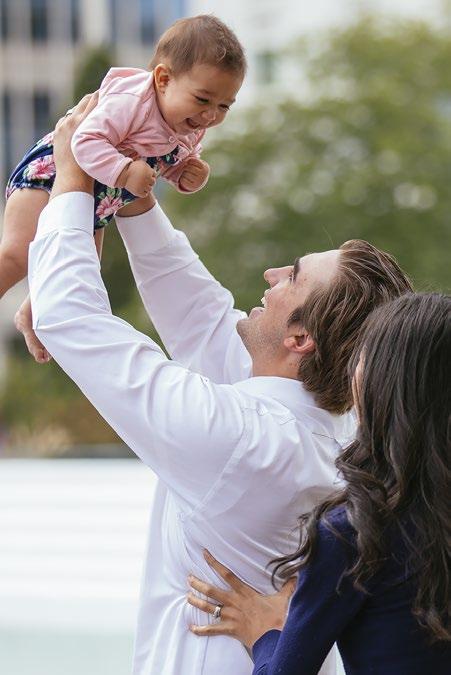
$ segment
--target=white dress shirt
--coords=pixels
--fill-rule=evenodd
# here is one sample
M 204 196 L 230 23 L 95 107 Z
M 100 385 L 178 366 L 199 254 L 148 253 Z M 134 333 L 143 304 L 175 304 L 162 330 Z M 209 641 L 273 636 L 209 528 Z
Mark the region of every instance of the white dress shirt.
M 237 320 L 245 314 L 234 309 L 232 296 L 206 271 L 183 234 L 174 229 L 158 205 L 142 216 L 117 219 L 142 299 L 173 360 L 169 360 L 151 339 L 112 314 L 92 236 L 93 198 L 80 192 L 61 195 L 50 201 L 41 216 L 36 237 L 30 248 L 29 270 L 34 326 L 39 339 L 123 440 L 160 478 L 152 507 L 134 657 L 133 675 L 250 675 L 253 663 L 241 643 L 226 637 L 199 638 L 188 631 L 189 623 L 201 624 L 213 619 L 186 603 L 188 573 L 222 585 L 203 559 L 202 550 L 205 546 L 242 579 L 263 593 L 273 593 L 267 563 L 274 557 L 293 550 L 298 538 L 296 518 L 332 491 L 335 479 L 334 456 L 354 435 L 353 415 L 335 416 L 319 408 L 299 381 L 277 377 L 251 377 L 251 361 L 235 329 Z

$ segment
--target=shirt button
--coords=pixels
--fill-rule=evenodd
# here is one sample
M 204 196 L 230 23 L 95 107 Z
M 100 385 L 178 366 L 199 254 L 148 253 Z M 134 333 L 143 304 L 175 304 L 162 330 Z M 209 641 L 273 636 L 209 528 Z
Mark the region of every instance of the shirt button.
M 176 141 L 174 140 L 176 140 L 174 136 L 170 136 L 169 138 L 169 142 L 172 143 Z

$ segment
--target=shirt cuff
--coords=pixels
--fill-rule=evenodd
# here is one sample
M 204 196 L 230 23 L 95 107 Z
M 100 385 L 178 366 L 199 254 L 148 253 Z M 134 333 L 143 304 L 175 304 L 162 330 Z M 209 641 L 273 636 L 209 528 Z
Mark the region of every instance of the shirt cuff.
M 85 231 L 90 234 L 93 234 L 94 226 L 94 199 L 92 195 L 85 192 L 76 191 L 64 193 L 50 200 L 40 215 L 35 239 L 38 239 L 58 230 L 65 229 L 75 229 Z
M 166 215 L 157 202 L 150 210 L 137 216 L 123 217 L 116 215 L 115 219 L 119 231 L 124 241 L 129 252 L 139 255 L 144 255 L 150 253 L 154 253 L 168 245 L 176 236 L 176 231 Z
M 279 630 L 274 629 L 266 632 L 255 642 L 252 648 L 252 656 L 256 669 L 262 666 L 271 660 L 278 643 L 281 633 Z

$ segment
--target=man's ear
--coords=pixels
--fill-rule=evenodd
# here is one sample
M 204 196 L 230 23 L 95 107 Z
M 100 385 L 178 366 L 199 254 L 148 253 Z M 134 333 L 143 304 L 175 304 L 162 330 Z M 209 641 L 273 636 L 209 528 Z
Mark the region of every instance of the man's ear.
M 316 346 L 314 341 L 308 333 L 302 332 L 303 333 L 291 335 L 285 338 L 283 343 L 286 349 L 291 352 L 298 355 L 302 356 L 312 352 L 315 350 Z
M 166 64 L 160 63 L 153 69 L 153 73 L 154 85 L 159 93 L 164 94 L 166 90 L 172 75 L 170 68 Z

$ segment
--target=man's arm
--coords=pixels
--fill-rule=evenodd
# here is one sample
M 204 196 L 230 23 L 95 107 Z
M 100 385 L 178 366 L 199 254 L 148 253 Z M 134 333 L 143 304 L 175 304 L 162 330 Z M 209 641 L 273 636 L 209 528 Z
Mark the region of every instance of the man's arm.
M 251 373 L 251 362 L 250 357 L 236 331 L 236 323 L 245 314 L 235 309 L 232 295 L 207 270 L 191 247 L 185 235 L 174 228 L 158 204 L 150 210 L 137 216 L 115 218 L 127 248 L 134 276 L 144 304 L 171 357 L 190 369 L 205 375 L 217 383 L 231 383 L 247 378 Z
M 232 387 L 219 386 L 167 359 L 155 343 L 112 314 L 106 290 L 101 279 L 99 263 L 92 234 L 93 198 L 90 193 L 93 182 L 76 165 L 64 141 L 72 122 L 65 121 L 55 136 L 55 155 L 57 174 L 52 198 L 41 216 L 36 237 L 30 248 L 29 280 L 35 330 L 39 338 L 56 360 L 132 450 L 156 471 L 178 497 L 182 507 L 189 508 L 199 503 L 214 487 L 225 466 L 239 449 L 245 426 L 241 400 Z

